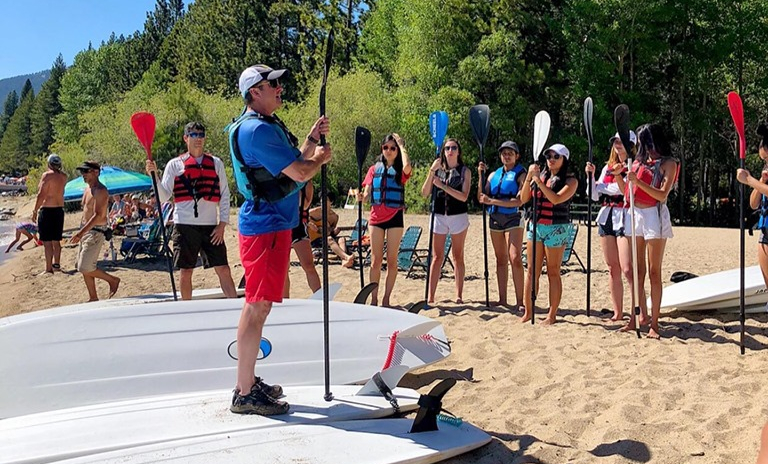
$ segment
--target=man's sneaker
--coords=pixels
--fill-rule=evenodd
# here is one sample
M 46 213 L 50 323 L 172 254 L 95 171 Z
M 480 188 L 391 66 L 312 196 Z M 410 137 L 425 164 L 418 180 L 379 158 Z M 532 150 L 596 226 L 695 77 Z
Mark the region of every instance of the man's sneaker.
M 276 385 L 270 385 L 265 383 L 260 377 L 256 376 L 255 379 L 255 384 L 258 384 L 261 388 L 262 391 L 273 398 L 279 398 L 283 396 L 283 389 L 280 385 L 274 384 Z
M 289 411 L 289 404 L 283 401 L 278 400 L 266 394 L 258 384 L 255 384 L 248 395 L 241 395 L 239 391 L 235 390 L 230 411 L 239 414 L 256 414 L 265 416 L 285 414 Z

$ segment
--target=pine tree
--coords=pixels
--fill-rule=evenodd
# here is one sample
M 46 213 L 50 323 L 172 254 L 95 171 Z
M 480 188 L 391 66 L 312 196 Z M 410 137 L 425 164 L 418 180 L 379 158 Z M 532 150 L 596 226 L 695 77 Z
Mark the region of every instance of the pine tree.
M 62 112 L 62 108 L 59 99 L 59 92 L 61 85 L 61 79 L 66 70 L 66 65 L 61 54 L 59 55 L 53 65 L 49 79 L 43 85 L 38 95 L 35 100 L 30 117 L 31 125 L 31 142 L 30 153 L 35 156 L 48 152 L 48 148 L 53 142 L 53 130 L 52 121 L 55 116 Z
M 0 140 L 2 140 L 3 135 L 10 120 L 17 108 L 19 104 L 19 100 L 17 92 L 13 89 L 8 95 L 5 101 L 2 114 L 0 114 Z
M 26 173 L 29 168 L 27 161 L 29 156 L 30 140 L 30 116 L 35 97 L 30 81 L 28 79 L 24 87 L 19 105 L 10 120 L 0 143 L 0 171 Z

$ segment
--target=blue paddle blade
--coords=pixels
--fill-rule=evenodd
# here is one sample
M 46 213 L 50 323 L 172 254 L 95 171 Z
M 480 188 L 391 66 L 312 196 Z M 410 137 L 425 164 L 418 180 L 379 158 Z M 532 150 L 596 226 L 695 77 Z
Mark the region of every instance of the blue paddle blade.
M 447 133 L 449 122 L 449 118 L 447 112 L 443 111 L 435 111 L 430 114 L 429 121 L 431 137 L 438 153 L 442 145 L 444 139 Z

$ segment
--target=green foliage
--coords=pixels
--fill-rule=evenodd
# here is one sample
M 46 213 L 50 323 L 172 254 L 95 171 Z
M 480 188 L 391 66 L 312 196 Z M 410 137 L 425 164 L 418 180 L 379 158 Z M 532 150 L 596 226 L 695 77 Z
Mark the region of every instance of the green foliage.
M 34 93 L 30 84 L 28 90 L 25 83 L 25 90 L 18 107 L 11 118 L 7 126 L 0 144 L 0 171 L 19 173 L 27 171 L 32 161 L 30 154 L 30 117 L 35 98 Z
M 18 107 L 19 102 L 18 95 L 15 90 L 9 93 L 4 103 L 3 107 L 3 111 L 0 115 L 0 140 L 2 140 L 3 135 L 10 120 L 14 113 Z
M 421 196 L 421 187 L 429 172 L 430 165 L 426 165 L 414 167 L 409 181 L 406 185 L 405 203 L 407 212 L 411 214 L 420 213 L 429 213 L 430 207 L 431 196 L 425 197 Z
M 49 79 L 43 85 L 34 103 L 30 117 L 30 153 L 35 154 L 40 154 L 47 153 L 49 146 L 54 142 L 52 121 L 62 110 L 59 100 L 59 91 L 61 83 L 61 79 L 66 70 L 66 65 L 61 55 L 59 55 L 53 65 Z

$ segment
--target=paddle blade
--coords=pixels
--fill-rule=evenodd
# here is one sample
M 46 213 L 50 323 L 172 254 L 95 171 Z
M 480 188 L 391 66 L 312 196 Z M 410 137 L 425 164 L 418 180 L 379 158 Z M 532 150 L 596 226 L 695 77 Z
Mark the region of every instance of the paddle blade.
M 436 111 L 431 113 L 429 118 L 430 134 L 437 151 L 439 153 L 441 147 L 444 139 L 447 133 L 449 122 L 449 118 L 447 112 L 443 111 Z
M 728 105 L 739 139 L 739 156 L 741 160 L 745 159 L 746 145 L 744 122 L 744 117 L 742 100 L 737 92 L 730 92 L 728 95 Z
M 593 111 L 593 102 L 591 97 L 587 97 L 584 102 L 583 120 L 585 129 L 587 136 L 590 149 L 590 154 L 594 141 L 592 129 Z
M 549 136 L 551 121 L 550 115 L 545 111 L 541 110 L 535 117 L 534 124 L 533 153 L 533 158 L 534 162 L 537 162 L 539 156 L 543 150 Z
M 361 126 L 357 126 L 355 130 L 355 145 L 358 168 L 361 168 L 363 165 L 367 156 L 370 147 L 371 139 L 371 135 L 370 131 L 366 128 Z
M 156 128 L 156 121 L 154 115 L 148 112 L 137 112 L 132 115 L 130 120 L 133 130 L 141 144 L 144 148 L 147 155 L 147 159 L 152 159 L 151 150 Z
M 488 135 L 490 124 L 490 111 L 488 105 L 481 104 L 473 106 L 470 110 L 470 116 L 469 114 L 470 123 L 475 141 L 480 147 L 484 146 Z
M 624 104 L 617 106 L 614 112 L 614 124 L 627 154 L 631 154 L 632 143 L 630 137 L 630 112 L 628 106 Z

